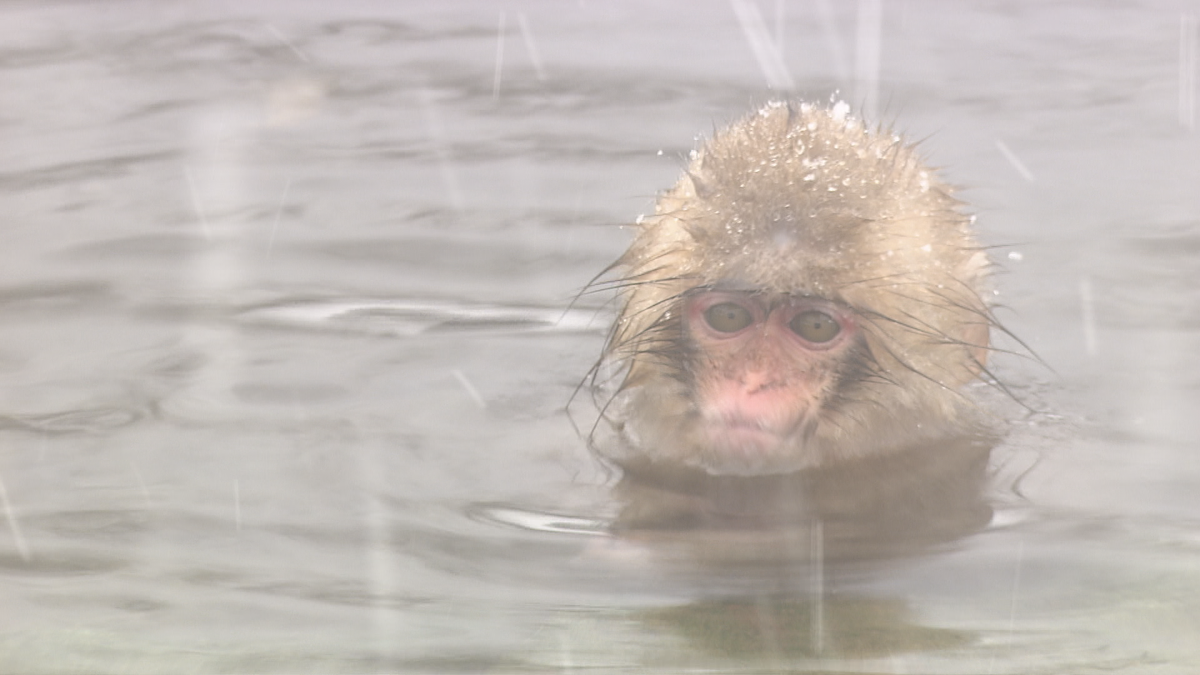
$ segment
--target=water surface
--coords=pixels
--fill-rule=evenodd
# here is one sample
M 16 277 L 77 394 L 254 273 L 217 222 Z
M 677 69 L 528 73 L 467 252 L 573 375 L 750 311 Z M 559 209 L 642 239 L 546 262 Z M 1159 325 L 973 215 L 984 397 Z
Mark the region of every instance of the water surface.
M 1200 463 L 1200 338 L 1200 139 L 1195 132 L 1196 8 L 1173 2 L 988 4 L 950 8 L 935 2 L 709 2 L 681 10 L 630 3 L 461 3 L 444 8 L 370 4 L 9 2 L 0 7 L 0 382 L 0 599 L 0 669 L 9 672 L 568 672 L 1193 673 L 1200 667 Z M 675 178 L 694 138 L 775 96 L 790 80 L 792 96 L 825 102 L 835 95 L 908 133 L 962 190 L 1003 273 L 997 279 L 999 317 L 1041 357 L 999 356 L 995 368 L 1025 406 L 991 395 L 1005 433 L 990 455 L 986 525 L 915 553 L 851 564 L 822 559 L 804 527 L 782 565 L 712 564 L 713 541 L 606 534 L 622 508 L 614 476 L 595 461 L 565 407 L 604 341 L 606 297 L 574 295 L 625 246 L 628 224 Z

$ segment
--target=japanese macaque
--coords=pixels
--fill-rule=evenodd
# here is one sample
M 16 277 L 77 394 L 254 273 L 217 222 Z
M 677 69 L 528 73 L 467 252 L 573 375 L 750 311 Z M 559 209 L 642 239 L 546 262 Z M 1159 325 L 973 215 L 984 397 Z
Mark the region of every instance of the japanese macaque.
M 639 219 L 636 239 L 612 268 L 622 304 L 594 377 L 603 409 L 597 430 L 612 432 L 594 443 L 602 454 L 629 471 L 677 467 L 717 476 L 759 476 L 828 468 L 888 456 L 953 436 L 972 424 L 972 404 L 960 389 L 985 372 L 992 318 L 984 299 L 990 263 L 971 232 L 971 218 L 910 145 L 889 132 L 871 130 L 840 104 L 833 107 L 772 103 L 720 132 L 696 151 L 679 183 L 658 198 L 653 214 Z

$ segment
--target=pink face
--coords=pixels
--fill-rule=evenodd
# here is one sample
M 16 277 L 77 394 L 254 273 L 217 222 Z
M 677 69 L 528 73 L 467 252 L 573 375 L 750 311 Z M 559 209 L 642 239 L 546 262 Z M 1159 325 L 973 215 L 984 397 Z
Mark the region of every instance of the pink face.
M 833 386 L 859 327 L 851 311 L 830 301 L 803 297 L 774 297 L 744 292 L 706 291 L 689 296 L 684 305 L 684 330 L 695 351 L 692 366 L 694 392 L 702 420 L 702 432 L 715 451 L 749 455 L 772 455 L 802 436 L 807 423 L 814 421 Z

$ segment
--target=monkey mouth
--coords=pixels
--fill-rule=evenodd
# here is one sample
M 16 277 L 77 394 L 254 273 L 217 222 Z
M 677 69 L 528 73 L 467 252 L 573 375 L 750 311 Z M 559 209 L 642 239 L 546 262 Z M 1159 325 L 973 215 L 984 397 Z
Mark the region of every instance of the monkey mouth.
M 743 416 L 722 416 L 715 419 L 708 419 L 705 423 L 705 432 L 709 442 L 714 448 L 737 454 L 757 455 L 768 454 L 778 449 L 789 435 L 788 431 L 765 419 Z

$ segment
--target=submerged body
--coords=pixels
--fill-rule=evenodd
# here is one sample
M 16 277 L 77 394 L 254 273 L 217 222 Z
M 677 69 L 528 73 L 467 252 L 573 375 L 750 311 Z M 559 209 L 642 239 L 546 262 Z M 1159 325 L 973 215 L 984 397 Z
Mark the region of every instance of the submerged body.
M 623 303 L 597 372 L 614 374 L 601 422 L 615 434 L 597 445 L 602 453 L 623 466 L 681 466 L 712 474 L 761 475 L 824 467 L 894 453 L 961 431 L 970 418 L 971 404 L 959 390 L 984 370 L 992 318 L 982 297 L 989 265 L 952 193 L 898 136 L 870 130 L 839 107 L 771 104 L 719 133 L 695 153 L 680 182 L 658 198 L 654 214 L 641 219 L 635 241 L 615 264 Z

